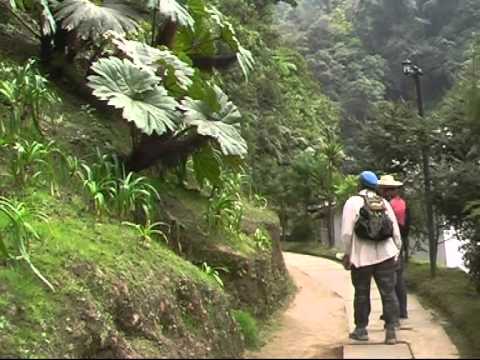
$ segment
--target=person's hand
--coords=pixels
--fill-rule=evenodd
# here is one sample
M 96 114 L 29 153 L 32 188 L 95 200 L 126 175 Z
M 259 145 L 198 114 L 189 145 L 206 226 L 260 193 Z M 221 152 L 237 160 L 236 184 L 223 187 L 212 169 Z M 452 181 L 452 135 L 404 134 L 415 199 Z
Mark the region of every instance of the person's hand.
M 343 256 L 342 263 L 345 270 L 350 270 L 351 268 L 350 256 L 346 254 Z

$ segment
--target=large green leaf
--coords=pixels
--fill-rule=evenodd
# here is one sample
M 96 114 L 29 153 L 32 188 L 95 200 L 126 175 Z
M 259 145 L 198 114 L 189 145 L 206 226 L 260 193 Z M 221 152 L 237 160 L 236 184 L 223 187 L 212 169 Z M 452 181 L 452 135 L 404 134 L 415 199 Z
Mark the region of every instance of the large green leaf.
M 210 146 L 205 146 L 199 151 L 198 151 L 192 155 L 194 172 L 198 183 L 201 185 L 203 185 L 207 179 L 212 185 L 219 185 L 221 182 L 220 178 L 222 165 L 221 157 L 217 154 L 215 149 Z
M 61 22 L 62 28 L 68 31 L 75 30 L 79 37 L 86 39 L 95 39 L 103 35 L 106 31 L 111 30 L 123 35 L 136 30 L 138 25 L 136 21 L 137 15 L 131 8 L 118 1 L 104 1 L 103 5 L 98 5 L 91 1 L 87 0 L 65 0 L 55 5 L 55 18 Z
M 236 52 L 237 59 L 247 81 L 249 73 L 253 70 L 254 60 L 252 55 L 250 51 L 242 47 L 236 35 L 235 30 L 233 26 L 226 18 L 216 7 L 212 6 L 207 6 L 206 11 L 210 16 L 212 20 L 220 29 L 220 35 L 223 41 L 227 43 L 232 50 Z
M 169 78 L 172 76 L 182 89 L 187 90 L 192 83 L 191 79 L 194 74 L 194 69 L 186 63 L 179 59 L 177 56 L 167 49 L 158 49 L 141 42 L 128 40 L 118 34 L 112 33 L 112 42 L 116 47 L 119 50 L 133 61 L 133 63 L 142 67 L 152 68 L 155 72 L 160 68 L 164 70 L 164 75 Z
M 183 26 L 187 26 L 193 28 L 195 23 L 193 18 L 185 8 L 175 0 L 148 0 L 148 6 L 153 9 L 157 9 L 160 14 L 171 19 L 176 22 Z
M 223 154 L 227 156 L 231 155 L 243 157 L 247 154 L 247 145 L 236 126 L 241 116 L 238 109 L 228 98 L 219 87 L 215 86 L 214 88 L 217 96 L 217 100 L 220 107 L 218 111 L 209 106 L 207 101 L 199 100 L 195 100 L 191 98 L 187 98 L 182 101 L 181 109 L 185 111 L 185 122 L 186 126 L 195 127 L 198 134 L 212 138 L 218 143 Z
M 253 70 L 254 64 L 252 53 L 241 45 L 237 37 L 233 26 L 221 12 L 215 7 L 206 3 L 204 0 L 187 0 L 187 6 L 195 21 L 195 29 L 190 29 L 184 28 L 177 33 L 176 42 L 176 47 L 182 51 L 191 54 L 206 56 L 214 56 L 217 52 L 216 41 L 220 40 L 227 44 L 236 54 L 237 59 L 244 75 L 247 80 L 249 73 Z
M 169 130 L 175 130 L 175 122 L 177 115 L 175 111 L 178 104 L 175 99 L 168 95 L 167 91 L 160 85 L 161 79 L 150 71 L 140 68 L 127 59 L 121 60 L 114 57 L 100 59 L 92 65 L 92 70 L 98 75 L 91 75 L 88 79 L 88 86 L 94 90 L 93 94 L 100 99 L 107 101 L 109 105 L 123 110 L 122 116 L 128 121 L 134 122 L 137 128 L 146 134 L 150 135 L 154 132 L 160 135 Z

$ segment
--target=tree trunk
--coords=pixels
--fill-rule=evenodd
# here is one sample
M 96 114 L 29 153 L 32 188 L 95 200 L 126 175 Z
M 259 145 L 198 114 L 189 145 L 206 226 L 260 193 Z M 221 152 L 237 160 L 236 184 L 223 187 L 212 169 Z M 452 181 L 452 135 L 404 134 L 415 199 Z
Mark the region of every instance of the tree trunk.
M 159 28 L 157 34 L 156 33 L 155 45 L 166 46 L 169 48 L 172 48 L 175 42 L 176 33 L 177 29 L 177 24 L 176 22 L 169 19 L 166 22 L 163 26 L 164 27 Z
M 164 167 L 174 167 L 187 158 L 193 152 L 208 142 L 208 138 L 195 134 L 187 135 L 181 138 L 174 137 L 171 135 L 164 135 L 160 136 L 156 135 L 149 136 L 143 135 L 141 140 L 125 162 L 126 170 L 136 172 L 147 168 L 157 163 L 161 163 Z
M 288 220 L 284 203 L 282 202 L 280 206 L 280 208 L 279 219 L 282 233 L 281 236 L 281 241 L 283 242 L 287 241 L 286 240 L 287 222 Z
M 330 249 L 331 248 L 334 247 L 335 243 L 334 219 L 334 217 L 333 204 L 331 200 L 330 201 L 329 199 L 327 207 L 328 206 L 327 211 L 328 209 L 327 218 L 328 239 Z

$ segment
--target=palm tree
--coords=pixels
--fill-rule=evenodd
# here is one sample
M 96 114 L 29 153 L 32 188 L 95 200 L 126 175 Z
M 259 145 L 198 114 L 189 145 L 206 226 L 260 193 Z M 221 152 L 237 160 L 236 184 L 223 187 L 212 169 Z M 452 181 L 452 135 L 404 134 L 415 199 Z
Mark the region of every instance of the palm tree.
M 334 213 L 335 194 L 334 179 L 334 175 L 339 169 L 342 164 L 345 157 L 342 144 L 338 142 L 338 137 L 329 127 L 325 132 L 325 139 L 320 151 L 326 159 L 326 167 L 327 177 L 326 181 L 327 201 L 328 220 L 327 224 L 329 243 L 332 248 L 335 243 Z

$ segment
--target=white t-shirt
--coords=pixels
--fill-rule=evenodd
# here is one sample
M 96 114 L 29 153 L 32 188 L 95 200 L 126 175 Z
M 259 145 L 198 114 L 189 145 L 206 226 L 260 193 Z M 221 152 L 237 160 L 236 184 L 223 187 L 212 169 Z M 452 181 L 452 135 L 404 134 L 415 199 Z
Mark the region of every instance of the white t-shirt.
M 387 214 L 392 221 L 393 225 L 393 237 L 381 242 L 359 239 L 354 232 L 354 226 L 359 216 L 359 213 L 364 204 L 364 199 L 358 195 L 348 199 L 343 209 L 341 237 L 345 248 L 345 254 L 350 256 L 350 262 L 356 267 L 362 267 L 377 264 L 396 256 L 400 253 L 401 243 L 401 237 L 397 220 L 391 206 L 388 201 L 384 199 L 384 202 Z M 368 190 L 362 190 L 359 194 L 363 196 L 367 196 L 374 193 Z

